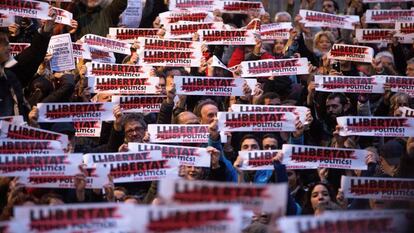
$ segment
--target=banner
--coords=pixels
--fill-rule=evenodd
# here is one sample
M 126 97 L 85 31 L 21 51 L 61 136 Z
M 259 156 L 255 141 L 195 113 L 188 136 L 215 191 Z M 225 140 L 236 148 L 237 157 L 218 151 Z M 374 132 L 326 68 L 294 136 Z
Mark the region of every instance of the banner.
M 304 124 L 308 124 L 311 122 L 306 121 L 306 116 L 309 112 L 310 114 L 310 109 L 306 107 L 300 106 L 288 106 L 283 105 L 279 106 L 275 105 L 260 105 L 240 104 L 232 104 L 230 109 L 234 112 L 292 112 L 295 116 L 299 116 L 299 120 Z
M 296 58 L 292 59 L 271 59 L 251 61 L 245 61 L 241 62 L 241 77 L 262 77 L 279 76 L 300 75 L 305 74 L 309 74 L 308 69 L 308 62 L 307 58 Z
M 127 7 L 121 15 L 120 18 L 120 25 L 123 25 L 127 27 L 137 28 L 141 25 L 140 24 L 142 18 L 143 10 L 145 4 L 145 0 L 143 3 L 142 0 L 128 0 L 127 5 Z
M 378 3 L 382 2 L 387 3 L 396 2 L 394 3 L 405 2 L 409 2 L 413 0 L 362 0 L 363 3 Z
M 150 142 L 153 143 L 208 143 L 209 137 L 209 125 L 199 125 L 201 124 L 196 125 L 188 124 L 184 125 L 178 124 L 148 124 L 148 132 L 150 136 Z
M 203 42 L 207 45 L 256 45 L 256 42 L 253 30 L 233 29 L 210 29 L 208 30 L 198 30 L 197 34 L 198 33 L 200 37 L 200 41 Z
M 139 65 L 143 66 L 147 65 L 156 66 L 183 67 L 199 67 L 202 56 L 201 50 L 181 51 L 177 51 L 155 50 L 147 50 L 141 49 L 138 54 L 139 58 Z
M 48 175 L 44 176 L 28 176 L 20 177 L 19 181 L 27 187 L 34 188 L 54 188 L 75 189 L 75 176 L 67 174 L 65 170 L 65 174 L 57 176 L 52 176 Z M 104 185 L 109 184 L 108 173 L 109 175 L 109 169 L 102 166 L 98 166 L 93 168 L 87 168 L 85 176 L 86 184 L 85 189 L 102 189 Z M 78 170 L 78 174 L 81 174 L 80 170 Z
M 242 14 L 257 13 L 263 14 L 265 11 L 262 2 L 252 1 L 233 1 L 235 0 L 226 1 L 222 0 L 224 1 L 216 1 L 215 0 L 213 10 L 218 9 L 222 13 Z
M 414 80 L 412 77 L 402 76 L 373 76 L 376 78 L 385 78 L 385 83 L 389 84 L 391 87 L 391 91 L 394 92 L 400 92 L 405 93 L 411 96 L 412 97 L 414 97 Z
M 123 111 L 123 112 L 128 113 L 136 112 L 137 113 L 145 113 L 160 112 L 161 106 L 166 96 L 157 95 L 147 96 L 137 96 L 113 95 L 112 98 L 112 102 L 118 104 Z
M 152 233 L 158 232 L 175 233 L 187 233 L 191 232 L 206 233 L 220 233 L 227 232 L 231 233 L 242 232 L 242 210 L 240 205 L 220 204 L 194 204 L 190 205 L 164 206 L 161 205 L 149 207 L 147 212 L 141 211 L 138 216 L 144 216 L 143 218 L 149 220 L 144 224 L 133 224 L 139 227 L 139 232 Z
M 159 14 L 161 24 L 165 26 L 165 25 L 178 22 L 178 21 L 182 21 L 203 22 L 213 22 L 214 18 L 212 12 L 195 11 L 191 10 L 193 11 L 170 11 L 164 12 Z
M 153 38 L 158 38 L 158 33 L 159 29 L 149 28 L 118 28 L 110 27 L 109 30 L 109 35 L 111 39 L 114 39 L 128 43 L 134 43 L 137 39 L 142 37 Z
M 136 152 L 155 150 L 161 150 L 162 156 L 167 159 L 172 160 L 178 160 L 180 163 L 180 165 L 202 167 L 210 167 L 211 163 L 211 155 L 207 152 L 206 148 L 192 147 L 183 146 L 167 145 L 160 144 L 138 143 L 128 143 L 129 151 Z
M 8 0 L 6 1 L 0 1 L 0 13 L 10 16 L 18 16 L 30 18 L 41 19 L 45 20 L 50 19 L 48 15 L 49 11 L 49 4 L 44 2 L 37 1 L 31 0 Z
M 277 222 L 279 233 L 303 233 L 326 232 L 357 233 L 356 232 L 372 233 L 381 232 L 409 232 L 410 221 L 412 221 L 412 211 L 400 210 L 358 210 L 336 211 L 327 211 L 317 216 L 310 215 L 306 216 L 291 216 L 279 218 Z
M 393 36 L 397 37 L 399 42 L 405 44 L 412 44 L 414 40 L 414 23 L 412 22 L 396 22 L 395 24 L 395 28 L 396 34 Z
M 30 46 L 30 43 L 9 43 L 9 44 L 11 48 L 11 53 L 10 51 L 11 56 L 15 57 L 16 56 L 22 52 L 24 50 Z
M 161 160 L 162 158 L 161 152 L 158 150 L 152 150 L 154 151 L 132 152 L 128 152 L 106 153 L 92 153 L 84 154 L 83 157 L 84 164 L 85 164 L 89 167 L 93 167 L 97 164 L 102 164 L 105 168 L 109 163 L 118 162 L 138 161 L 153 160 Z
M 174 82 L 176 89 L 177 95 L 195 95 L 204 96 L 208 95 L 221 96 L 244 96 L 243 89 L 243 84 L 245 83 L 245 79 L 241 78 L 210 77 L 186 76 L 174 76 Z
M 8 140 L 0 139 L 0 155 L 13 154 L 34 154 L 32 155 L 41 154 L 58 154 L 63 153 L 62 147 L 61 143 L 57 141 L 47 140 Z
M 130 44 L 125 42 L 107 38 L 96 35 L 90 34 L 86 34 L 88 35 L 84 35 L 81 39 L 82 42 L 86 43 L 90 46 L 103 51 L 109 52 L 122 53 L 120 54 L 130 55 L 131 53 L 131 49 L 130 51 L 131 46 Z
M 116 61 L 115 57 L 113 52 L 101 51 L 103 50 L 96 49 L 92 47 L 89 47 L 90 52 L 92 60 L 93 61 L 105 63 L 115 63 Z
M 178 23 L 168 24 L 165 26 L 166 32 L 165 37 L 168 38 L 179 39 L 188 38 L 186 39 L 191 39 L 198 30 L 220 29 L 224 27 L 222 22 L 187 22 L 179 21 Z
M 203 1 L 197 0 L 170 0 L 169 3 L 169 10 L 171 11 L 184 10 L 194 10 L 194 9 L 198 10 L 209 11 L 213 11 L 214 4 L 215 0 L 201 0 Z
M 39 113 L 39 117 L 38 122 L 62 122 L 85 121 L 112 121 L 115 119 L 112 112 L 114 107 L 114 104 L 110 102 L 98 103 L 86 103 L 73 102 L 69 103 L 38 103 L 37 106 Z
M 400 9 L 394 10 L 396 9 L 376 10 L 368 9 L 366 12 L 366 16 L 365 23 L 370 23 L 381 24 L 385 23 L 406 22 L 413 22 L 414 20 L 414 10 L 404 10 Z
M 242 166 L 238 169 L 243 170 L 274 170 L 273 159 L 277 154 L 281 150 L 254 150 L 252 151 L 239 151 L 238 154 L 239 158 L 241 158 L 242 162 Z
M 76 68 L 75 62 L 73 54 L 73 50 L 70 33 L 65 33 L 67 34 L 63 34 L 52 36 L 49 43 L 48 52 L 52 54 L 52 57 L 50 61 L 51 70 L 59 72 L 64 71 L 72 70 Z
M 102 63 L 93 61 L 93 62 L 85 64 L 87 68 L 87 72 L 86 76 L 91 76 L 98 77 L 96 76 L 117 77 L 140 77 L 145 74 L 149 74 L 152 68 L 150 67 L 143 67 L 135 65 L 123 64 Z
M 77 43 L 72 43 L 73 53 L 74 58 L 84 59 L 91 60 L 92 60 L 91 53 L 88 45 L 84 43 L 79 44 Z
M 159 85 L 159 77 L 149 77 L 145 78 L 125 77 L 98 76 L 96 77 L 88 77 L 88 85 L 91 89 L 91 93 L 97 93 L 120 94 L 157 94 L 157 88 L 155 87 Z
M 0 127 L 0 139 L 25 139 L 32 140 L 30 139 L 39 140 L 55 140 L 60 142 L 63 148 L 67 148 L 68 144 L 68 136 L 65 134 L 57 133 L 52 131 L 44 130 L 38 128 L 20 125 L 14 124 L 9 123 L 5 121 L 0 121 L 1 126 Z
M 49 205 L 33 205 L 19 206 L 14 209 L 15 223 L 12 227 L 12 232 L 43 232 L 47 231 L 58 232 L 102 232 L 106 231 L 121 232 L 134 232 L 137 225 L 134 219 L 138 210 L 145 207 L 139 207 L 131 204 L 119 203 L 101 203 L 83 204 Z
M 1 116 L 0 119 L 0 130 L 1 128 L 1 121 L 5 121 L 11 124 L 19 125 L 23 125 L 25 123 L 23 119 L 23 116 L 22 115 L 19 115 L 15 116 Z
M 15 17 L 12 15 L 10 15 L 0 14 L 0 27 L 7 27 L 15 23 Z
M 66 25 L 71 26 L 71 22 L 73 15 L 71 12 L 55 7 L 52 7 L 52 9 L 54 9 L 56 13 L 56 16 L 55 23 L 58 23 Z
M 384 93 L 384 87 L 385 79 L 378 78 L 374 76 L 370 77 L 352 76 L 327 76 L 315 75 L 315 82 L 318 86 L 316 87 L 316 91 L 329 92 L 355 93 Z
M 82 163 L 82 154 L 68 154 L 30 155 L 29 154 L 23 155 L 15 154 L 17 155 L 4 155 L 0 156 L 0 175 L 9 177 L 20 176 L 50 176 L 73 175 L 80 174 L 79 167 Z
M 358 43 L 390 43 L 393 33 L 397 31 L 394 29 L 356 29 L 355 32 L 355 38 L 357 39 Z
M 347 61 L 360 62 L 371 63 L 373 59 L 374 52 L 372 48 L 371 47 L 340 44 L 334 44 L 331 49 L 328 53 L 328 59 L 340 60 Z
M 402 117 L 412 117 L 410 118 L 414 117 L 414 109 L 413 109 L 406 107 L 399 107 L 399 109 L 402 113 Z
M 322 12 L 306 10 L 301 10 L 300 9 L 299 14 L 302 18 L 300 22 L 305 24 L 305 27 L 319 27 L 338 28 L 345 29 L 354 30 L 354 23 L 359 23 L 360 20 L 358 15 L 353 15 L 343 16 L 335 14 L 331 14 Z
M 360 117 L 354 116 L 352 117 L 337 117 L 337 121 L 339 126 L 341 127 L 340 132 L 340 136 L 351 136 L 353 135 L 362 136 L 393 137 L 414 137 L 414 118 L 392 117 Z
M 162 199 L 169 203 L 223 203 L 242 204 L 244 210 L 250 210 L 261 213 L 261 212 L 285 214 L 287 201 L 287 183 L 261 185 L 257 184 L 233 183 L 198 181 L 196 182 L 184 180 L 161 180 L 158 185 L 158 193 Z
M 177 40 L 164 39 L 154 38 L 149 38 L 143 37 L 138 39 L 138 44 L 140 47 L 137 53 L 141 53 L 145 50 L 149 50 L 176 51 L 185 51 L 200 52 L 201 50 L 201 44 L 202 43 L 193 41 Z
M 342 176 L 341 181 L 341 188 L 343 192 L 345 198 L 361 199 L 392 200 L 406 200 L 410 201 L 414 200 L 414 179 L 393 178 L 373 177 L 356 177 Z
M 368 155 L 368 151 L 364 150 L 354 149 L 346 149 L 325 147 L 298 145 L 283 144 L 282 150 L 284 158 L 282 163 L 286 165 L 287 169 L 309 169 L 324 168 L 347 169 L 367 170 L 367 166 L 365 163 L 366 156 Z
M 75 130 L 76 130 L 75 135 L 77 137 L 100 137 L 101 135 L 102 122 L 100 121 L 77 121 L 73 122 Z
M 237 113 L 231 112 L 220 112 L 217 114 L 219 130 L 227 132 L 293 132 L 296 130 L 295 126 L 295 122 L 296 118 L 294 114 L 290 112 L 276 113 L 268 113 L 262 112 L 258 113 L 254 112 Z
M 271 41 L 273 44 L 274 40 L 288 40 L 290 36 L 290 31 L 292 28 L 292 23 L 290 22 L 285 22 L 281 23 L 263 24 L 262 24 L 260 28 L 260 31 L 261 39 L 266 42 L 267 41 Z

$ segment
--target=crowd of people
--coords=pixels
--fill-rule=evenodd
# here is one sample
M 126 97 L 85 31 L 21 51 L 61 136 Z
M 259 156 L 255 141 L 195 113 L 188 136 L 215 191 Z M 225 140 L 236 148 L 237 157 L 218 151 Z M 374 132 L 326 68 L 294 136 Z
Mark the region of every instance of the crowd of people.
M 22 116 L 29 126 L 68 135 L 69 142 L 65 153 L 92 153 L 129 152 L 128 143 L 150 143 L 150 136 L 146 127 L 150 124 L 195 124 L 208 125 L 209 137 L 207 144 L 178 144 L 206 148 L 211 157 L 211 167 L 179 166 L 179 177 L 193 182 L 210 181 L 259 184 L 288 183 L 288 196 L 285 215 L 319 215 L 325 211 L 400 209 L 414 209 L 413 200 L 346 199 L 341 188 L 341 176 L 381 177 L 386 178 L 414 178 L 414 137 L 342 136 L 336 118 L 347 116 L 386 117 L 398 117 L 402 116 L 401 107 L 413 107 L 412 93 L 392 92 L 390 85 L 384 85 L 384 93 L 348 93 L 316 91 L 315 75 L 346 76 L 357 76 L 366 77 L 380 75 L 414 77 L 414 43 L 402 44 L 392 33 L 388 42 L 365 44 L 357 43 L 355 30 L 324 27 L 306 27 L 297 9 L 313 10 L 336 15 L 358 15 L 361 21 L 354 22 L 354 28 L 393 29 L 395 24 L 369 24 L 365 22 L 366 9 L 409 9 L 414 6 L 414 1 L 394 1 L 397 3 L 367 3 L 361 0 L 346 0 L 341 10 L 336 0 L 323 0 L 281 1 L 286 9 L 273 15 L 266 13 L 229 14 L 216 9 L 213 13 L 215 22 L 220 22 L 232 28 L 245 28 L 254 19 L 260 19 L 260 24 L 291 22 L 293 27 L 289 32 L 289 38 L 263 42 L 259 36 L 255 37 L 256 45 L 214 45 L 202 46 L 202 58 L 199 67 L 152 67 L 151 74 L 159 78 L 158 91 L 165 96 L 158 113 L 128 113 L 118 105 L 113 108 L 114 121 L 103 121 L 100 137 L 77 137 L 73 122 L 40 123 L 38 103 L 111 102 L 111 93 L 93 93 L 88 85 L 87 68 L 88 59 L 76 58 L 76 69 L 63 72 L 52 71 L 49 62 L 52 56 L 48 52 L 49 41 L 53 35 L 69 33 L 73 42 L 78 42 L 84 35 L 91 34 L 107 37 L 110 27 L 122 27 L 120 17 L 130 1 L 124 0 L 72 0 L 72 2 L 56 1 L 51 4 L 73 13 L 72 26 L 55 23 L 56 11 L 50 10 L 48 20 L 16 17 L 14 24 L 0 29 L 0 116 Z M 80 174 L 74 177 L 75 189 L 29 188 L 21 184 L 18 177 L 0 177 L 0 221 L 13 220 L 13 207 L 28 205 L 50 205 L 74 203 L 121 202 L 149 205 L 161 205 L 163 201 L 157 193 L 157 181 L 109 184 L 97 190 L 85 188 L 86 178 L 80 167 Z M 244 96 L 204 96 L 178 95 L 174 82 L 174 76 L 223 77 L 239 78 L 239 71 L 213 66 L 213 57 L 217 58 L 227 67 L 235 67 L 244 61 L 275 59 L 308 58 L 308 74 L 257 78 L 257 84 L 255 90 L 245 85 L 243 89 Z M 239 151 L 280 150 L 284 144 L 303 145 L 368 150 L 365 160 L 368 169 L 363 171 L 331 168 L 305 169 L 285 169 L 283 152 L 276 153 L 273 159 L 274 170 L 247 171 L 240 168 L 243 161 L 238 155 Z M 219 132 L 217 112 L 230 112 L 232 104 L 304 106 L 310 110 L 306 115 L 306 123 L 296 119 L 294 132 Z M 365 45 L 374 49 L 374 58 L 371 63 L 328 60 L 328 54 L 334 44 Z M 161 24 L 159 14 L 168 11 L 168 1 L 156 0 L 142 1 L 143 10 L 139 28 L 157 28 L 159 38 L 165 38 L 165 25 Z M 268 232 L 271 218 L 265 213 L 253 216 L 244 232 Z M 115 54 L 116 63 L 135 65 L 140 59 L 134 42 L 130 55 Z M 30 43 L 29 47 L 13 58 L 10 53 L 10 43 Z M 266 4 L 279 4 L 278 0 Z M 200 40 L 196 35 L 192 40 Z M 316 9 L 320 3 L 322 8 Z

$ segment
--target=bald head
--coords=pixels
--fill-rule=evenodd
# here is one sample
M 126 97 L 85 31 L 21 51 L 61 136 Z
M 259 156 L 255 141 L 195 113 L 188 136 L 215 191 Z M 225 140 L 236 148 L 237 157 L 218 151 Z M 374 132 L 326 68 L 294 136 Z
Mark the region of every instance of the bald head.
M 199 119 L 194 113 L 186 111 L 187 112 L 183 112 L 178 115 L 176 120 L 177 122 L 177 124 L 200 124 Z

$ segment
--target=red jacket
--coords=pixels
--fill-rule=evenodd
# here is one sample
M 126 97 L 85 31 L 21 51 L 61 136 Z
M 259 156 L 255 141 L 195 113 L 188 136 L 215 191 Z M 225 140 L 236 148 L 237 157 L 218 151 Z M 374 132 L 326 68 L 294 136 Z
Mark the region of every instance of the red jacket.
M 243 61 L 245 60 L 245 52 L 243 47 L 237 47 L 234 51 L 228 63 L 228 67 L 232 67 L 236 65 L 238 65 Z M 274 56 L 266 52 L 261 55 L 260 60 L 267 59 L 274 59 Z

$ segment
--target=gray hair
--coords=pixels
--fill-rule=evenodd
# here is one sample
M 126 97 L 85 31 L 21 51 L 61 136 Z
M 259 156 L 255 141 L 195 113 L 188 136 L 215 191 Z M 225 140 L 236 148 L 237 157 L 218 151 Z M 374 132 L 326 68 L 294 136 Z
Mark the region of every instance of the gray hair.
M 292 22 L 292 18 L 291 16 L 288 12 L 284 11 L 276 13 L 275 17 L 274 18 L 275 22 L 278 22 L 278 18 L 282 16 L 284 16 L 288 18 L 290 22 L 291 20 Z

